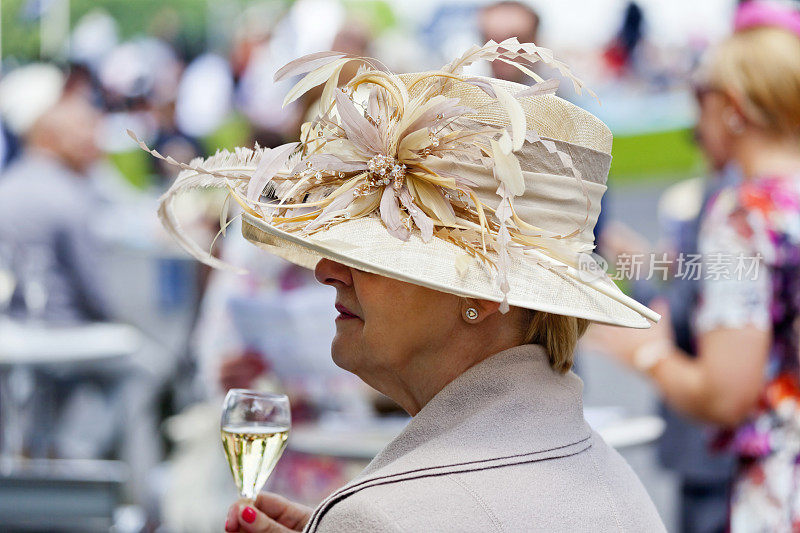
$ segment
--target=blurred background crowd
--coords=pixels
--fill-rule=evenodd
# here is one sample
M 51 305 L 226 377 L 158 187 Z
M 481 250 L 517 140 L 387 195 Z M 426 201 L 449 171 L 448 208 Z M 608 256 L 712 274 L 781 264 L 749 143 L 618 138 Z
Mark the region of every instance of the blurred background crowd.
M 613 164 L 597 232 L 598 252 L 613 266 L 636 254 L 669 258 L 672 282 L 647 276 L 619 281 L 625 290 L 664 313 L 668 320 L 649 337 L 593 327 L 581 343 L 576 372 L 584 379 L 587 418 L 628 460 L 644 482 L 670 531 L 723 532 L 734 516 L 741 531 L 785 531 L 762 517 L 773 513 L 800 518 L 800 416 L 796 414 L 800 286 L 800 206 L 794 203 L 800 172 L 800 3 L 785 0 L 747 17 L 746 3 L 733 0 L 577 0 L 506 2 L 427 0 L 2 0 L 0 12 L 0 530 L 219 531 L 236 492 L 219 444 L 220 399 L 230 387 L 286 391 L 291 399 L 294 434 L 267 488 L 312 505 L 353 476 L 408 420 L 397 407 L 333 365 L 328 354 L 335 313 L 330 288 L 315 285 L 312 274 L 237 240 L 235 223 L 219 237 L 222 195 L 210 190 L 189 202 L 179 218 L 203 246 L 249 272 L 243 275 L 207 269 L 176 248 L 156 218 L 156 202 L 178 172 L 140 150 L 125 131 L 131 129 L 152 148 L 183 163 L 234 146 L 275 146 L 293 139 L 315 108 L 321 87 L 285 108 L 281 102 L 295 80 L 272 82 L 274 71 L 300 55 L 328 49 L 381 59 L 394 73 L 435 69 L 475 43 L 514 37 L 553 49 L 599 96 L 575 94 L 566 82 L 557 93 L 599 116 L 614 132 Z M 749 177 L 794 177 L 795 189 L 764 196 L 763 187 L 748 191 L 761 213 L 780 212 L 772 246 L 741 247 L 719 228 L 730 229 L 718 191 Z M 679 254 L 705 251 L 771 254 L 769 275 L 715 285 L 679 278 Z M 516 69 L 500 63 L 474 66 L 475 73 L 522 82 Z M 654 351 L 660 341 L 674 347 L 669 356 Z M 536 67 L 546 80 L 559 74 Z M 748 98 L 730 98 L 729 86 Z

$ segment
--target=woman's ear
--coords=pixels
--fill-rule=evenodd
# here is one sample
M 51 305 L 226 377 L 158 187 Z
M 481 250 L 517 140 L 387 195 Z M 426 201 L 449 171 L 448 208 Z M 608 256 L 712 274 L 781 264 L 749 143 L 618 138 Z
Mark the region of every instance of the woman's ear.
M 499 312 L 500 302 L 496 302 L 471 298 L 461 298 L 461 316 L 464 321 L 469 324 L 476 324 L 481 322 L 495 313 Z

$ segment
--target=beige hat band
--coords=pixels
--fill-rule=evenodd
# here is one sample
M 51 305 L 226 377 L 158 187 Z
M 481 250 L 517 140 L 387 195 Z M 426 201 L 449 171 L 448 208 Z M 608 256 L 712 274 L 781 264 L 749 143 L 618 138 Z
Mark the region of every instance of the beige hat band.
M 534 172 L 522 171 L 525 182 L 525 191 L 523 195 L 514 198 L 514 208 L 518 216 L 527 223 L 560 235 L 567 235 L 582 227 L 583 231 L 574 237 L 585 243 L 590 244 L 594 242 L 593 229 L 600 212 L 601 198 L 608 187 L 584 179 L 585 195 L 575 177 Z M 497 181 L 485 167 L 470 163 L 452 162 L 447 171 L 468 180 L 474 184 L 471 188 L 481 202 L 495 210 L 499 204 L 500 198 L 497 194 Z M 589 200 L 588 219 L 587 221 L 587 195 Z
M 556 149 L 566 154 L 570 157 L 573 168 L 578 171 L 583 180 L 605 185 L 611 164 L 611 155 L 571 143 L 542 137 L 544 142 L 552 142 Z M 521 150 L 515 154 L 523 170 L 529 170 L 562 176 L 574 177 L 573 170 L 563 163 L 558 155 L 549 152 L 542 142 L 526 142 Z
M 522 149 L 514 153 L 520 164 L 521 169 L 563 176 L 574 176 L 573 169 L 579 173 L 583 180 L 606 185 L 612 159 L 610 154 L 590 148 L 584 147 L 573 143 L 541 136 L 541 142 L 525 142 Z M 572 168 L 565 164 L 559 155 L 548 150 L 544 143 L 548 143 L 558 151 L 569 156 Z M 475 125 L 484 123 L 478 121 L 474 121 Z

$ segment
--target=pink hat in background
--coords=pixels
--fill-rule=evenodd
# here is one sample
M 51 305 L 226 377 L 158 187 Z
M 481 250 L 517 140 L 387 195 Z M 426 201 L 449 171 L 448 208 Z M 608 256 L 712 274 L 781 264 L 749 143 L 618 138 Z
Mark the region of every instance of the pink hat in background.
M 780 2 L 759 0 L 751 0 L 740 5 L 736 12 L 734 19 L 734 31 L 741 31 L 756 27 L 778 27 L 788 30 L 800 37 L 800 11 L 790 6 Z

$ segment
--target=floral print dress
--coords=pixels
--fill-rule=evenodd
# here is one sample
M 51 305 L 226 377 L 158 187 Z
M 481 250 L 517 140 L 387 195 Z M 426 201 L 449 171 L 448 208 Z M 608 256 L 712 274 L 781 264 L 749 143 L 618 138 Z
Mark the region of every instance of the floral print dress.
M 800 176 L 769 176 L 746 181 L 739 185 L 721 190 L 710 202 L 700 229 L 699 248 L 705 269 L 703 276 L 698 307 L 693 326 L 697 335 L 718 328 L 736 328 L 751 325 L 771 332 L 771 345 L 765 373 L 765 385 L 755 411 L 746 422 L 734 430 L 719 434 L 714 445 L 727 447 L 739 457 L 739 468 L 731 494 L 730 532 L 800 532 L 800 342 Z

